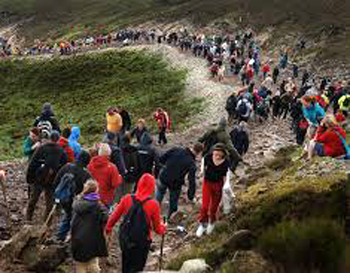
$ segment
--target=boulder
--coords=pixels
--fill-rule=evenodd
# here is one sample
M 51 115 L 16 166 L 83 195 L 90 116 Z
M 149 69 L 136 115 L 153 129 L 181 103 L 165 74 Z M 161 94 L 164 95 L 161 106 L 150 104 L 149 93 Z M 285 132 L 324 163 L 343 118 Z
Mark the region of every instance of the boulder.
M 210 266 L 206 264 L 205 260 L 201 259 L 192 259 L 194 260 L 189 260 L 184 263 L 181 268 L 179 272 L 182 273 L 204 273 L 209 271 L 210 267 Z

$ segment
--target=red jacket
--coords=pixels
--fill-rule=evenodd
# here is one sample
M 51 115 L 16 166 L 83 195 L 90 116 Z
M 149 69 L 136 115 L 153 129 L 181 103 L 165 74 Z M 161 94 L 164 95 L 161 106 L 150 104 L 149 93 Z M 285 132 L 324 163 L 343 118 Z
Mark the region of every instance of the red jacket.
M 96 156 L 92 158 L 92 159 L 89 165 L 88 164 L 88 169 L 93 178 L 97 181 L 99 189 L 98 193 L 99 193 L 102 202 L 106 205 L 110 205 L 113 201 L 115 197 L 115 191 L 119 186 L 122 182 L 122 178 L 116 166 L 110 162 L 107 156 Z
M 157 111 L 154 116 L 158 123 L 158 126 L 159 130 L 163 129 L 164 127 L 169 130 L 170 130 L 171 124 L 171 122 L 168 115 L 165 111 L 161 112 L 159 112 Z
M 68 162 L 70 163 L 75 161 L 74 153 L 73 149 L 69 146 L 69 142 L 68 139 L 61 137 L 60 136 L 59 145 L 59 146 L 63 148 L 66 153 L 68 158 Z
M 166 230 L 166 226 L 162 223 L 160 213 L 160 206 L 157 201 L 152 199 L 146 202 L 143 206 L 146 216 L 149 229 L 149 238 L 152 239 L 152 230 L 154 230 L 157 234 L 161 235 L 165 234 Z M 111 233 L 115 224 L 118 222 L 121 217 L 126 215 L 130 209 L 132 205 L 132 198 L 130 194 L 129 194 L 122 198 L 121 202 L 116 206 L 114 211 L 109 218 L 107 223 L 106 230 L 107 234 Z M 144 174 L 139 181 L 135 197 L 137 200 L 142 201 L 152 196 L 155 190 L 155 179 L 152 175 L 148 174 Z
M 262 71 L 266 73 L 270 72 L 270 66 L 267 64 L 265 64 L 262 69 Z
M 317 131 L 315 138 L 315 141 L 323 144 L 324 153 L 326 156 L 335 157 L 341 156 L 345 154 L 345 149 L 343 144 L 341 140 L 335 131 L 336 130 L 337 131 L 345 138 L 346 134 L 344 130 L 341 127 L 337 126 L 333 129 L 329 129 L 325 130 L 321 125 Z

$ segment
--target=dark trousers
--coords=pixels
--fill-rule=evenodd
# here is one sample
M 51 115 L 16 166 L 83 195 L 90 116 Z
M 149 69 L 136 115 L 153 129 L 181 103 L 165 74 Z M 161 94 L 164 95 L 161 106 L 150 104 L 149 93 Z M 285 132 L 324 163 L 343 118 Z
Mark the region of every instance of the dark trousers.
M 149 241 L 149 244 L 144 248 L 138 248 L 124 249 L 122 252 L 122 273 L 134 273 L 143 272 L 143 270 L 146 264 L 149 251 L 151 243 Z
M 166 128 L 162 128 L 159 130 L 159 134 L 158 143 L 160 144 L 164 143 L 162 144 L 167 144 L 166 132 Z
M 61 214 L 59 226 L 59 230 L 57 235 L 57 239 L 63 241 L 65 240 L 70 230 L 72 217 L 72 203 L 68 203 L 70 204 L 66 204 L 62 205 L 61 210 Z
M 178 208 L 178 203 L 181 192 L 181 187 L 180 187 L 177 189 L 171 189 L 166 185 L 161 182 L 159 186 L 157 187 L 156 196 L 156 200 L 161 204 L 168 189 L 169 189 L 169 209 L 167 217 L 170 218 L 173 213 L 177 212 Z
M 44 219 L 46 220 L 51 211 L 54 204 L 53 188 L 51 187 L 44 187 L 38 184 L 35 184 L 31 185 L 30 197 L 27 209 L 27 220 L 30 221 L 32 220 L 36 206 L 37 203 L 40 197 L 42 192 L 44 192 L 45 196 L 46 209 L 45 210 L 45 217 Z

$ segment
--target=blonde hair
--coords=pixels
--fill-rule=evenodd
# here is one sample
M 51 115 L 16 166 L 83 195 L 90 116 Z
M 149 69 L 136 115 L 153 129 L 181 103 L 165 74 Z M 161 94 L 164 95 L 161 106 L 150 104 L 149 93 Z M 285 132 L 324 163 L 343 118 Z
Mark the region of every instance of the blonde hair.
M 87 194 L 91 193 L 99 191 L 98 190 L 98 185 L 96 181 L 92 179 L 90 179 L 84 184 L 84 188 L 82 194 Z

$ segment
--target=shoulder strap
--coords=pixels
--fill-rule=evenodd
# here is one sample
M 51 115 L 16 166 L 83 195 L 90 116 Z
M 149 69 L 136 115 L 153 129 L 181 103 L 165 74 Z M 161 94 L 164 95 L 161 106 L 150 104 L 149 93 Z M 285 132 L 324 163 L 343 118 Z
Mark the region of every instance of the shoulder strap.
M 133 193 L 131 196 L 133 204 L 138 203 L 139 203 L 143 206 L 144 204 L 150 200 L 152 200 L 152 198 L 150 197 L 147 198 L 141 202 L 137 200 L 135 195 Z

